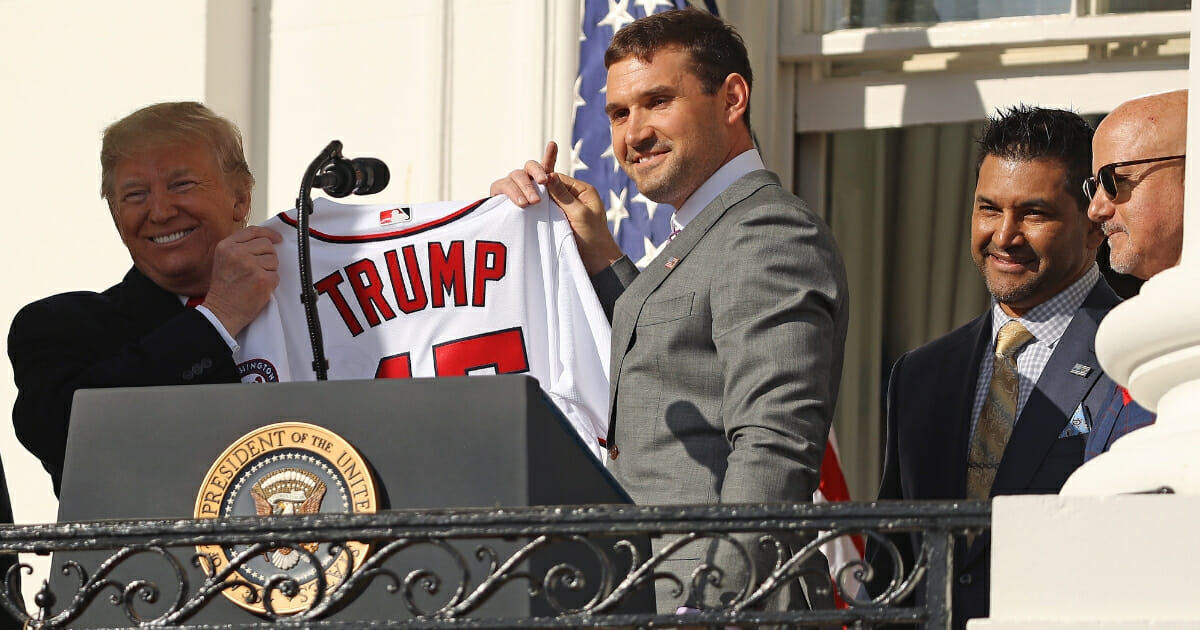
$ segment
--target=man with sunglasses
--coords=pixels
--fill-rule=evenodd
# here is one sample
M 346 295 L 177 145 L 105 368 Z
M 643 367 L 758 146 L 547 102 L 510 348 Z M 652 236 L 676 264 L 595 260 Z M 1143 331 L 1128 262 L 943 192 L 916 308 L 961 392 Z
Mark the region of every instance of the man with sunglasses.
M 1090 200 L 1088 216 L 1102 226 L 1111 250 L 1110 263 L 1113 269 L 1145 280 L 1179 263 L 1182 246 L 1187 106 L 1187 90 L 1179 90 L 1137 98 L 1123 103 L 1100 123 L 1094 137 L 1092 162 L 1096 174 L 1084 181 L 1084 191 Z
M 1134 405 L 1123 406 L 1115 383 L 1102 372 L 1092 346 L 1098 323 L 1120 300 L 1100 275 L 1095 259 L 1104 234 L 1086 215 L 1087 202 L 1079 187 L 1090 172 L 1092 129 L 1079 115 L 1062 110 L 1017 106 L 993 116 L 981 133 L 969 247 L 993 301 L 990 309 L 968 324 L 902 356 L 894 365 L 888 389 L 886 451 L 879 500 L 988 500 L 997 495 L 1057 493 L 1070 474 L 1083 463 L 1089 432 L 1115 423 L 1118 416 L 1145 411 Z M 989 606 L 990 534 L 986 532 L 970 538 L 958 538 L 954 558 L 952 626 L 963 629 L 967 619 L 987 616 Z M 895 574 L 887 547 L 870 540 L 866 556 L 875 570 L 871 591 L 881 593 Z M 907 569 L 921 554 L 922 540 L 902 534 L 890 539 Z

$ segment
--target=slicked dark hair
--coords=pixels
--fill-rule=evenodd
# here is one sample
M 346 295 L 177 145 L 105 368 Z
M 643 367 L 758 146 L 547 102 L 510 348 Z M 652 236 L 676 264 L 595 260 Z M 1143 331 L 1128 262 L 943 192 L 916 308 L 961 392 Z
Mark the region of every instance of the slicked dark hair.
M 991 155 L 1010 160 L 1023 161 L 1046 159 L 1058 161 L 1065 167 L 1066 179 L 1063 184 L 1068 192 L 1074 196 L 1081 211 L 1086 211 L 1089 201 L 1082 191 L 1082 181 L 1091 175 L 1091 146 L 1094 128 L 1076 113 L 1065 110 L 1035 107 L 1022 104 L 999 110 L 987 122 L 978 140 L 979 153 L 976 165 L 976 177 L 986 155 Z
M 699 80 L 705 94 L 713 95 L 730 74 L 736 73 L 745 78 L 748 88 L 752 87 L 753 76 L 745 43 L 734 27 L 708 12 L 691 7 L 657 13 L 634 21 L 616 33 L 605 53 L 604 61 L 606 69 L 618 62 L 631 57 L 648 64 L 659 50 L 671 47 L 677 47 L 687 52 L 692 63 L 692 72 Z M 742 120 L 750 130 L 750 108 L 748 102 Z

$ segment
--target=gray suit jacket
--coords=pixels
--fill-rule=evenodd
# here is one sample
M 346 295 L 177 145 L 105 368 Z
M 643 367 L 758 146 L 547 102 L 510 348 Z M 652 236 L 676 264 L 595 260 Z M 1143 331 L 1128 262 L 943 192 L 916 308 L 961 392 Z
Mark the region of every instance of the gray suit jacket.
M 612 319 L 610 451 L 617 454 L 608 467 L 638 504 L 809 502 L 816 487 L 840 380 L 848 311 L 844 266 L 828 227 L 796 197 L 783 189 L 774 173 L 759 170 L 740 178 L 704 209 L 641 274 L 625 258 L 592 280 Z M 727 558 L 725 586 L 736 591 L 747 576 L 738 574 L 736 558 Z

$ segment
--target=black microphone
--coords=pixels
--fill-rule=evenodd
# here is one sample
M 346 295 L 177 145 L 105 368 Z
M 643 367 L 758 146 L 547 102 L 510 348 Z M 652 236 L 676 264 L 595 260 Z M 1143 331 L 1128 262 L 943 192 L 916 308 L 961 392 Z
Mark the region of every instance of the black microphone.
M 320 188 L 331 197 L 340 198 L 351 194 L 366 195 L 378 193 L 386 187 L 390 179 L 389 169 L 383 161 L 373 158 L 346 159 L 341 157 L 334 157 L 332 162 L 313 177 L 312 186 Z

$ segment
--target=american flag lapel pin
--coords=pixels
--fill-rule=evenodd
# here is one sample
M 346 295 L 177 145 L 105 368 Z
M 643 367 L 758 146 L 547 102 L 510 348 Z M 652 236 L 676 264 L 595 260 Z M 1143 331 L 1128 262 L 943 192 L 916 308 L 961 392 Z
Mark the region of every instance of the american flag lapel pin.
M 1080 363 L 1076 363 L 1070 371 L 1071 374 L 1082 377 L 1086 377 L 1089 375 L 1093 368 L 1089 366 Z
M 677 265 L 680 260 L 678 257 L 670 257 L 664 264 L 665 269 L 673 269 Z

